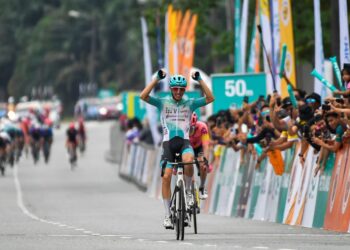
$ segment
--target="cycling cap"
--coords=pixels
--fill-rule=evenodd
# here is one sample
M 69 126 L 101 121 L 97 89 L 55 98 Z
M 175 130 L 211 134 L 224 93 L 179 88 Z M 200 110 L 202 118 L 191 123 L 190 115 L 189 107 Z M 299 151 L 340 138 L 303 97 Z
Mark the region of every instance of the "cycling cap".
M 175 87 L 183 87 L 183 88 L 187 87 L 187 82 L 185 78 L 181 75 L 175 75 L 171 77 L 169 84 L 170 88 Z
M 198 118 L 195 112 L 193 112 L 191 118 L 191 126 L 195 126 L 198 120 Z

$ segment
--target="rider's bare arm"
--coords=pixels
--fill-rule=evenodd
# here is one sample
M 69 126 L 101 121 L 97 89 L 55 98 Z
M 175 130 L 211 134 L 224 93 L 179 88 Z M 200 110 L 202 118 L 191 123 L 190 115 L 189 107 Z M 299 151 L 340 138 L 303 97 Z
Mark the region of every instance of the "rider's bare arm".
M 143 101 L 148 102 L 149 100 L 149 95 L 154 87 L 158 84 L 158 79 L 156 78 L 152 80 L 143 90 L 140 95 L 140 97 Z

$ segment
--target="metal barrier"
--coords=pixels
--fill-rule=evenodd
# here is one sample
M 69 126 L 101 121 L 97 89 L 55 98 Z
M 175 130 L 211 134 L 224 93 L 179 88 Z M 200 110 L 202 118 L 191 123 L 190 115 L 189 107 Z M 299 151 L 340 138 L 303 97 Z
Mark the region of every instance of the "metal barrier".
M 282 152 L 285 164 L 285 170 L 282 176 L 275 175 L 272 167 L 268 160 L 263 161 L 259 169 L 255 169 L 256 159 L 250 154 L 245 155 L 242 161 L 239 152 L 235 152 L 230 148 L 225 149 L 221 158 L 220 166 L 208 175 L 207 184 L 209 198 L 201 204 L 202 211 L 224 216 L 232 216 L 309 227 L 315 227 L 344 232 L 348 232 L 350 228 L 350 166 L 349 162 L 350 146 L 346 145 L 335 155 L 331 154 L 327 161 L 324 175 L 314 175 L 318 155 L 314 153 L 311 146 L 307 153 L 305 163 L 303 167 L 299 160 L 300 143 L 296 143 L 292 148 Z M 129 149 L 125 144 L 121 155 L 119 174 L 123 177 L 132 181 L 144 190 L 147 190 L 147 194 L 152 197 L 161 198 L 160 158 L 161 154 L 160 148 L 155 148 L 142 144 L 132 144 Z M 116 135 L 111 132 L 111 136 Z

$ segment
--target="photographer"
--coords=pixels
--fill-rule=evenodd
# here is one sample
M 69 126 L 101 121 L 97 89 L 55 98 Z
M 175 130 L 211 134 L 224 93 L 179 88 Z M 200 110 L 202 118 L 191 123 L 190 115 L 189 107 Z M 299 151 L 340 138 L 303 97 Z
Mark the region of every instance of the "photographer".
M 320 146 L 329 150 L 333 152 L 335 152 L 339 150 L 342 144 L 342 139 L 344 132 L 344 130 L 339 114 L 335 112 L 328 112 L 325 117 L 326 119 L 326 123 L 329 128 L 330 132 L 336 135 L 335 140 L 325 141 L 320 138 L 313 136 L 312 141 Z

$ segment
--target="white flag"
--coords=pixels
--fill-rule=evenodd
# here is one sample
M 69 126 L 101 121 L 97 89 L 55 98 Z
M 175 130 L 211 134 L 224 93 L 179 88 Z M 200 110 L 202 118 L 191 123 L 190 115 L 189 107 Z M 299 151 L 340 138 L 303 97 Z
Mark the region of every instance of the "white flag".
M 244 72 L 246 71 L 246 58 L 247 32 L 248 14 L 248 10 L 249 0 L 244 0 L 242 8 L 241 19 L 240 40 L 241 38 L 241 60 L 242 68 L 241 66 L 242 72 Z
M 349 32 L 348 27 L 349 23 L 348 22 L 347 5 L 347 1 L 345 0 L 339 0 L 339 17 L 340 37 L 340 68 L 343 68 L 343 64 L 346 63 L 350 63 L 350 55 L 349 36 Z
M 322 29 L 321 24 L 320 5 L 320 1 L 318 0 L 314 0 L 314 17 L 315 45 L 315 67 L 316 71 L 320 73 L 322 75 L 324 75 L 324 54 L 323 50 Z M 324 99 L 326 94 L 326 88 L 319 80 L 315 78 L 314 83 L 314 91 L 319 94 L 321 95 L 322 99 Z
M 152 76 L 152 66 L 150 50 L 147 27 L 147 25 L 144 17 L 141 17 L 142 36 L 143 42 L 144 61 L 145 75 L 145 86 L 146 86 L 151 82 Z M 146 104 L 146 108 L 147 116 L 153 139 L 153 140 L 156 146 L 161 140 L 161 136 L 157 129 L 157 108 L 149 104 Z

